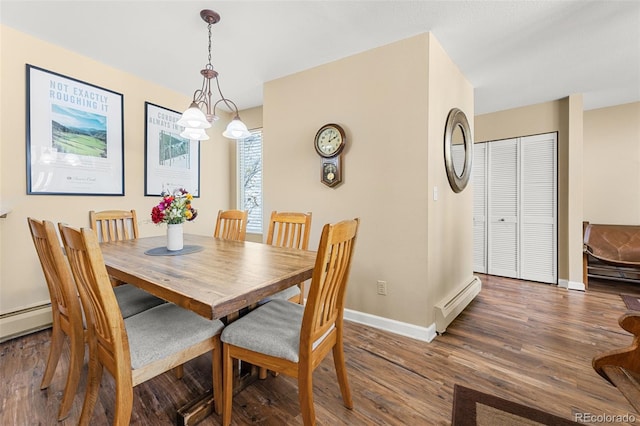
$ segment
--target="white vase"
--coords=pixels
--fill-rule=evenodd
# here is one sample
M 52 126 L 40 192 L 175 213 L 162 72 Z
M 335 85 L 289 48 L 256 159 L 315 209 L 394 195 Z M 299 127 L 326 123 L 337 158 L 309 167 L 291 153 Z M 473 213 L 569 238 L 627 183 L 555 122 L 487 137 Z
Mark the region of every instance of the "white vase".
M 183 224 L 167 224 L 167 250 L 172 251 L 183 250 Z

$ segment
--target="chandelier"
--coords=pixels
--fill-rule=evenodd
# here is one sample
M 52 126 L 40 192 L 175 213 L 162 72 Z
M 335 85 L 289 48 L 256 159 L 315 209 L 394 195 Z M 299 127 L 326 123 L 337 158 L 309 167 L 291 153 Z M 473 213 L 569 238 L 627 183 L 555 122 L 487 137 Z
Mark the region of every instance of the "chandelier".
M 240 119 L 238 109 L 235 103 L 222 94 L 218 78 L 218 72 L 214 70 L 211 61 L 211 26 L 220 21 L 220 15 L 212 10 L 205 9 L 200 12 L 201 17 L 208 25 L 208 64 L 199 72 L 203 77 L 202 87 L 194 92 L 193 100 L 190 106 L 182 115 L 177 124 L 185 128 L 179 136 L 196 141 L 209 139 L 205 129 L 210 128 L 212 122 L 219 118 L 216 114 L 216 109 L 221 102 L 235 115 L 222 134 L 227 138 L 238 139 L 249 137 L 250 133 L 245 125 Z M 221 99 L 212 104 L 212 82 L 215 82 L 214 88 Z

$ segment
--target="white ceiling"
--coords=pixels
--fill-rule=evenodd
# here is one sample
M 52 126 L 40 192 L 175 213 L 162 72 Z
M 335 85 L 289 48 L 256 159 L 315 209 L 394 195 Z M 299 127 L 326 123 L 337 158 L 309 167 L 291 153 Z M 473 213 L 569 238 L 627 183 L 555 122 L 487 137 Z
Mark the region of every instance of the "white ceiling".
M 212 9 L 221 14 L 221 21 L 213 26 L 212 63 L 217 71 L 223 92 L 242 109 L 262 105 L 262 86 L 265 82 L 430 30 L 475 88 L 475 113 L 480 114 L 553 100 L 577 93 L 583 93 L 585 110 L 640 100 L 640 1 L 565 1 L 399 1 L 252 1 L 246 0 L 224 1 L 46 1 L 0 0 L 0 22 L 11 27 L 190 96 L 201 83 L 199 71 L 207 62 L 207 27 L 198 14 L 201 9 Z M 385 63 L 370 71 L 386 79 Z

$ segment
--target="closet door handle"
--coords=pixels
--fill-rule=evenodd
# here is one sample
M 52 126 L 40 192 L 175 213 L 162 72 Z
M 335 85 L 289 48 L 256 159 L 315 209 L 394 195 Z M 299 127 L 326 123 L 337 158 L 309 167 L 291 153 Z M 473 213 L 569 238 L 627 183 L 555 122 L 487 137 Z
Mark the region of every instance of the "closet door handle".
M 505 222 L 505 218 L 502 218 L 498 220 L 501 222 Z

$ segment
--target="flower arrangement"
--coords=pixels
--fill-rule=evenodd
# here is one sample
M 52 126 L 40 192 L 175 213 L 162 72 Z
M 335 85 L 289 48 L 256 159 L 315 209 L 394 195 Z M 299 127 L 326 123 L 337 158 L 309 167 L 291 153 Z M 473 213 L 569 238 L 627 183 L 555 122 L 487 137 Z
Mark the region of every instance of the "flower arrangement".
M 197 216 L 197 210 L 190 205 L 194 196 L 184 189 L 176 189 L 173 193 L 163 192 L 161 201 L 158 205 L 152 208 L 151 217 L 153 223 L 158 224 L 162 223 L 173 224 L 180 224 L 186 221 L 193 221 Z

